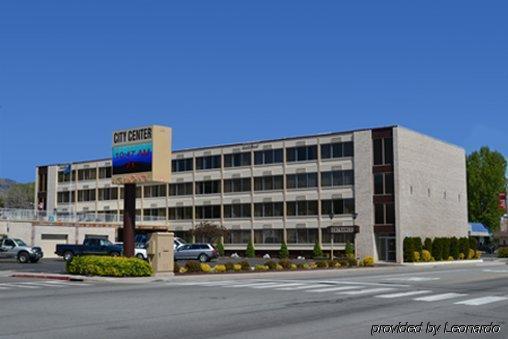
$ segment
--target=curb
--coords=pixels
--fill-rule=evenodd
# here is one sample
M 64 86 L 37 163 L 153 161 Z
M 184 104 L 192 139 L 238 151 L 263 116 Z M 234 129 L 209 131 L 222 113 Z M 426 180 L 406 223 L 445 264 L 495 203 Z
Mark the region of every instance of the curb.
M 11 275 L 11 277 L 20 278 L 28 278 L 47 279 L 54 280 L 75 281 L 82 281 L 85 279 L 81 277 L 76 277 L 63 275 L 53 274 L 49 274 L 25 273 L 15 273 Z
M 446 261 L 442 261 L 426 262 L 408 263 L 404 263 L 401 265 L 408 266 L 425 266 L 446 265 L 458 265 L 471 264 L 484 263 L 483 259 L 478 259 L 480 260 L 466 260 Z

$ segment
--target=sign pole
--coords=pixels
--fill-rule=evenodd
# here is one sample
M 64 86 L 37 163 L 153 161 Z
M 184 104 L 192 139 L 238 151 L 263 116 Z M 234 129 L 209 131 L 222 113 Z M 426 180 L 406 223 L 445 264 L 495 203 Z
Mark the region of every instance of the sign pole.
M 124 184 L 124 204 L 123 227 L 124 256 L 129 257 L 133 257 L 135 253 L 134 235 L 135 233 L 136 211 L 136 184 Z

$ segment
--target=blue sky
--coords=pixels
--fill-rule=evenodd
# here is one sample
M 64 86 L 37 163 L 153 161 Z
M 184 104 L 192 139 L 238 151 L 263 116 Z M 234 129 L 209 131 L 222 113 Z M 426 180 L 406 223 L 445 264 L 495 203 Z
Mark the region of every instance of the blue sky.
M 462 146 L 469 152 L 485 144 L 508 156 L 508 6 L 506 1 L 183 1 L 6 1 L 0 3 L 0 176 L 22 181 L 33 181 L 36 164 L 84 160 L 110 156 L 112 130 L 155 123 L 174 127 L 174 149 L 393 124 L 400 124 Z

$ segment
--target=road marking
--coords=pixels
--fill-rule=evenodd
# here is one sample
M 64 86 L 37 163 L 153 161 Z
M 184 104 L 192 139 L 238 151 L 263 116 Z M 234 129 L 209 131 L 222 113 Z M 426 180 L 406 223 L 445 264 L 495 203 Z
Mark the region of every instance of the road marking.
M 10 289 L 10 287 L 6 287 L 0 286 L 0 290 L 3 290 Z
M 51 280 L 50 280 L 42 282 L 45 284 L 57 285 L 68 286 L 90 286 L 90 284 L 77 282 L 68 281 L 68 282 L 59 281 Z
M 1 283 L 0 286 L 15 287 L 25 288 L 34 289 L 42 287 L 40 286 L 29 286 L 21 285 L 14 283 L 11 284 L 7 283 Z
M 380 298 L 395 298 L 409 296 L 418 295 L 433 292 L 429 290 L 421 290 L 419 291 L 415 291 L 396 293 L 388 294 L 384 294 L 375 296 L 375 297 Z
M 468 294 L 450 293 L 443 293 L 445 294 L 440 294 L 423 297 L 421 297 L 413 299 L 413 300 L 420 301 L 425 301 L 429 302 L 436 301 L 444 300 L 454 298 L 463 297 L 461 296 L 465 296 Z
M 307 292 L 319 293 L 336 291 L 345 290 L 355 289 L 365 287 L 363 286 L 340 286 L 338 287 L 330 287 L 312 290 L 306 291 Z
M 472 299 L 466 300 L 454 303 L 455 304 L 459 304 L 477 306 L 491 303 L 508 299 L 508 297 L 494 296 L 485 296 L 487 297 L 483 297 Z
M 289 283 L 291 284 L 285 283 L 282 284 L 278 283 L 274 283 L 276 284 L 261 286 L 251 286 L 251 288 L 258 289 L 273 288 L 282 287 L 299 286 L 304 285 L 300 283 Z
M 508 273 L 508 269 L 484 269 L 483 271 L 485 272 L 498 273 Z
M 409 277 L 407 278 L 402 277 L 398 278 L 390 278 L 386 280 L 397 281 L 412 281 L 416 282 L 427 281 L 438 280 L 441 278 L 437 277 Z
M 249 287 L 256 286 L 271 285 L 276 284 L 272 282 L 268 283 L 264 282 L 266 283 L 259 282 L 255 283 L 250 282 L 252 283 L 247 283 L 243 284 L 241 283 L 228 286 L 229 287 L 237 288 L 240 287 Z
M 276 288 L 276 290 L 282 290 L 280 291 L 291 290 L 297 290 L 310 289 L 319 287 L 323 287 L 327 285 L 319 284 L 310 284 L 312 285 L 307 285 L 292 287 Z
M 17 284 L 20 284 L 33 286 L 46 287 L 65 287 L 62 285 L 50 284 L 46 284 L 43 282 L 21 282 Z
M 339 292 L 335 294 L 354 295 L 368 294 L 372 293 L 383 292 L 389 291 L 395 289 L 393 288 L 375 288 L 371 289 L 367 289 L 352 291 Z
M 359 281 L 340 281 L 338 280 L 332 281 L 328 280 L 330 281 L 317 281 L 318 283 L 339 285 L 337 284 L 355 285 L 376 286 L 381 286 L 400 287 L 410 287 L 409 285 L 401 284 L 381 283 L 357 282 Z

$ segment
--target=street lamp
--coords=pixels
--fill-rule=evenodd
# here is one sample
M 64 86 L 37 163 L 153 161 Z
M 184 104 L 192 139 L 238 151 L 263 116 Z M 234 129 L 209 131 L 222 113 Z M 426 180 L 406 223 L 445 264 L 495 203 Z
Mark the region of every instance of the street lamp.
M 330 259 L 333 260 L 334 258 L 333 254 L 334 244 L 334 233 L 332 232 L 332 228 L 334 227 L 330 227 L 331 246 L 331 252 Z M 330 212 L 329 216 L 330 220 L 330 226 L 333 226 L 333 222 L 334 214 L 333 212 Z

